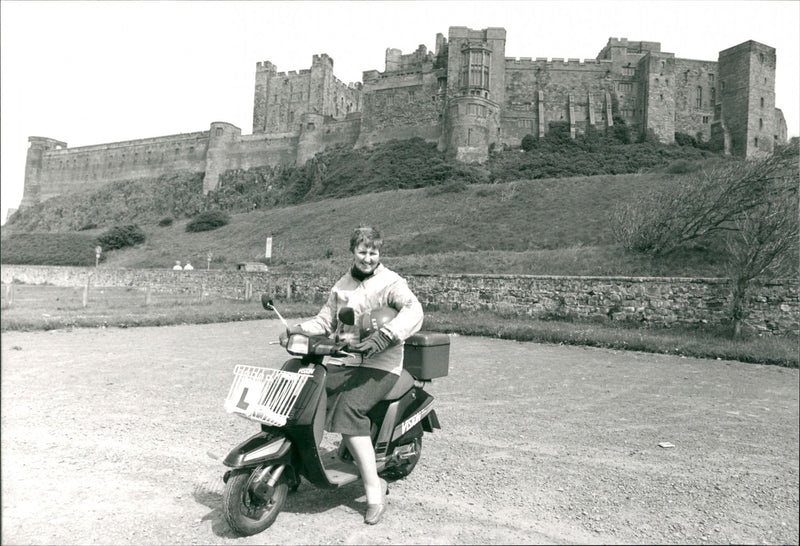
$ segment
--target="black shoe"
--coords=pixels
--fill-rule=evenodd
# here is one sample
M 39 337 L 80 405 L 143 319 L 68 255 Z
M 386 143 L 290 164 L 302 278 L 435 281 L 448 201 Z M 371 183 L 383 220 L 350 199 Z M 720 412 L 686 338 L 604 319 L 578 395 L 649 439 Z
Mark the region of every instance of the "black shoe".
M 386 510 L 386 497 L 389 493 L 388 485 L 385 480 L 381 479 L 382 498 L 382 502 L 375 504 L 368 504 L 364 520 L 365 523 L 372 525 L 379 523 L 379 522 Z
M 384 502 L 376 504 L 368 504 L 367 509 L 364 520 L 364 523 L 372 525 L 379 523 L 380 520 L 386 510 L 386 504 L 384 499 Z

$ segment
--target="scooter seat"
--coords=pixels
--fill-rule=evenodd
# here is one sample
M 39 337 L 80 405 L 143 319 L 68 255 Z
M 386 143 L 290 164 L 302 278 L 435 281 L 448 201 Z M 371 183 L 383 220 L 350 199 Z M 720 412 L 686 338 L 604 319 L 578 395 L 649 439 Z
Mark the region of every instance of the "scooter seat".
M 398 379 L 392 389 L 384 396 L 383 400 L 394 400 L 401 397 L 410 389 L 414 386 L 414 379 L 409 372 L 403 369 Z

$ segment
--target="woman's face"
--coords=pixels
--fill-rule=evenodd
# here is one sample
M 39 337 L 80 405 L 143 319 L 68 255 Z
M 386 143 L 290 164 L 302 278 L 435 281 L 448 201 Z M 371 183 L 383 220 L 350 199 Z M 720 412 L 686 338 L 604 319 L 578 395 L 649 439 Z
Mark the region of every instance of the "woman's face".
M 374 247 L 368 246 L 360 242 L 353 252 L 354 256 L 354 264 L 358 270 L 366 274 L 372 273 L 379 263 L 380 255 L 380 251 Z

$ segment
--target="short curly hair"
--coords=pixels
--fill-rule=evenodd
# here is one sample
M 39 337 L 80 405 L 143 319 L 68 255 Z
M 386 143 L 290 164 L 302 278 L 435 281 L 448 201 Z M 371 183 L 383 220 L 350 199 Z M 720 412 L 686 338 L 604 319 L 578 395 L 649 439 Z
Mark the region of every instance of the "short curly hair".
M 362 225 L 356 228 L 353 232 L 350 239 L 350 252 L 354 252 L 357 246 L 363 243 L 366 247 L 370 247 L 380 251 L 383 244 L 383 240 L 379 231 L 374 227 Z

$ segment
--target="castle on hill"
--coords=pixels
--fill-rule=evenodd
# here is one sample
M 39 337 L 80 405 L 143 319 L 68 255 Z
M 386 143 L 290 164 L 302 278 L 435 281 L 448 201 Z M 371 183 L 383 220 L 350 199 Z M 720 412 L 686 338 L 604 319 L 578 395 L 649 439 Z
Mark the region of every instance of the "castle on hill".
M 462 162 L 484 162 L 493 146 L 519 146 L 526 134 L 542 139 L 554 124 L 568 127 L 572 137 L 593 129 L 602 133 L 623 122 L 636 136 L 651 132 L 663 143 L 673 143 L 677 132 L 707 141 L 716 150 L 746 158 L 772 152 L 775 143 L 786 143 L 787 131 L 784 115 L 775 105 L 776 49 L 751 40 L 721 51 L 716 61 L 675 58 L 674 54 L 661 51 L 660 43 L 611 38 L 594 59 L 505 58 L 506 31 L 502 28 L 472 29 L 451 26 L 447 38 L 438 33 L 432 53 L 423 45 L 409 55 L 392 48 L 386 50 L 384 71 L 365 70 L 361 83 L 345 84 L 334 76 L 334 61 L 326 54 L 314 55 L 310 69 L 280 73 L 270 61 L 256 63 L 252 134 L 243 136 L 241 129 L 227 122 L 213 122 L 206 131 L 71 148 L 64 142 L 44 137 L 29 137 L 22 208 L 56 196 L 117 181 L 155 177 L 179 171 L 204 172 L 204 194 L 216 188 L 221 174 L 227 170 L 298 164 L 335 145 L 362 147 L 393 140 L 417 137 L 437 144 L 440 150 Z

